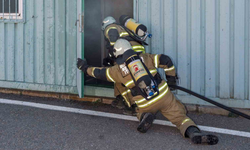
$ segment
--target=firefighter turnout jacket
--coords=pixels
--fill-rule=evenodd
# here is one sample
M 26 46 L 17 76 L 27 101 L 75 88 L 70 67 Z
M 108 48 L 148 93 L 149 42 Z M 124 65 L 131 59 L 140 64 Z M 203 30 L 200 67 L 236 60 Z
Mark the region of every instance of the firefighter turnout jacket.
M 158 87 L 159 91 L 159 95 L 150 100 L 147 100 L 139 94 L 137 95 L 132 95 L 131 93 L 135 85 L 133 80 L 127 67 L 123 64 L 120 65 L 116 64 L 115 66 L 109 67 L 89 67 L 87 70 L 87 74 L 95 78 L 107 81 L 116 83 L 120 83 L 128 89 L 121 94 L 127 102 L 129 106 L 132 104 L 137 104 L 137 116 L 140 120 L 142 113 L 148 112 L 156 114 L 159 111 L 179 129 L 184 137 L 186 129 L 190 126 L 196 126 L 192 120 L 186 116 L 186 112 L 185 108 L 175 97 L 169 89 L 169 88 L 165 80 L 160 80 Z M 157 74 L 157 68 L 163 68 L 167 75 L 175 76 L 175 69 L 169 57 L 163 54 L 159 55 L 155 54 L 150 54 L 144 53 L 146 54 L 140 54 L 140 57 L 154 78 Z

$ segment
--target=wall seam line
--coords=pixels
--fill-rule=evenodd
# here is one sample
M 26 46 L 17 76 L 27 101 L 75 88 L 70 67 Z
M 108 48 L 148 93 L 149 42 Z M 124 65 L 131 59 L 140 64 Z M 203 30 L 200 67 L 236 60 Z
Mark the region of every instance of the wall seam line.
M 37 8 L 34 2 L 33 3 L 33 13 L 34 19 L 33 17 L 34 21 L 33 36 L 34 41 L 33 48 L 33 52 L 34 50 L 33 54 L 33 58 L 34 66 L 33 64 L 34 78 L 34 83 L 37 83 L 37 72 L 36 70 L 37 62 L 38 58 L 37 60 L 37 55 L 36 44 L 37 46 L 36 36 L 37 18 L 36 20 L 37 16 L 36 11 L 34 11 L 38 9 Z
M 13 52 L 14 60 L 13 58 L 14 63 L 13 61 L 14 65 L 13 66 L 14 68 L 13 69 L 14 73 L 13 74 L 14 76 L 13 81 L 16 81 L 16 74 L 15 73 L 16 67 L 15 63 L 16 65 L 15 59 L 16 61 L 16 33 L 17 29 L 16 31 L 17 24 L 14 24 L 14 39 L 13 44 L 14 42 L 13 48 Z
M 5 63 L 4 62 L 5 66 L 8 66 L 8 60 L 7 62 L 8 54 L 7 48 L 8 42 L 7 38 L 8 40 L 8 32 L 7 25 L 8 24 L 4 23 L 4 38 L 5 36 L 4 41 L 4 49 L 5 53 L 4 51 L 5 57 L 5 61 L 4 59 Z M 7 67 L 5 67 L 5 80 L 8 81 L 8 77 L 7 72 L 7 70 L 8 72 Z
M 244 10 L 245 16 L 244 21 L 245 19 L 245 28 L 244 26 L 245 34 L 244 42 L 245 44 L 244 49 L 245 49 L 244 53 L 245 57 L 245 62 L 244 60 L 245 66 L 244 65 L 245 69 L 245 82 L 244 82 L 245 84 L 244 99 L 248 99 L 249 95 L 248 90 L 249 92 L 249 78 L 248 74 L 249 70 L 249 48 L 248 50 L 249 45 L 248 40 L 249 42 L 249 20 L 248 22 L 249 14 L 249 0 L 245 0 L 245 6 Z
M 234 22 L 235 24 L 234 19 L 234 0 L 230 0 L 230 38 L 231 36 L 230 41 L 230 59 L 231 61 L 230 66 L 234 66 Z M 230 70 L 230 88 L 231 86 L 230 91 L 230 98 L 234 98 L 234 71 L 235 70 L 231 69 L 235 67 L 231 67 Z
M 53 38 L 54 41 L 53 48 L 54 62 L 53 60 L 54 66 L 54 79 L 53 84 L 57 85 L 57 81 L 56 83 L 57 79 L 57 76 L 56 76 L 58 68 L 56 66 L 56 48 L 55 50 L 56 46 L 56 4 L 55 0 L 53 0 L 53 6 L 54 4 L 53 9 L 54 9 L 53 12 L 53 23 L 54 27 L 53 32 L 54 32 L 53 34 L 54 38 L 53 36 L 54 40 Z
M 215 16 L 216 15 L 215 19 L 216 24 L 215 29 L 216 39 L 215 37 L 216 50 L 215 48 L 216 52 L 215 54 L 216 60 L 216 71 L 215 75 L 216 73 L 215 79 L 216 77 L 215 84 L 215 91 L 216 97 L 219 97 L 220 93 L 220 87 L 219 89 L 220 83 L 220 64 L 219 66 L 220 58 L 220 0 L 216 0 L 215 6 L 216 8 Z
M 187 60 L 188 66 L 187 73 L 188 79 L 187 88 L 190 89 L 191 89 L 191 45 L 192 41 L 191 40 L 191 0 L 188 0 L 187 3 L 187 25 L 188 23 L 187 30 Z
M 67 15 L 66 17 L 67 11 L 67 0 L 64 0 L 65 6 L 64 10 L 65 8 L 65 13 L 64 11 L 65 14 L 64 15 L 65 19 L 64 17 L 65 23 L 64 21 L 65 30 L 64 35 L 65 33 L 65 38 L 64 36 L 65 41 L 64 46 L 65 44 L 64 54 L 65 52 L 65 56 L 64 67 L 65 65 L 64 73 L 65 77 L 64 75 L 64 81 L 63 85 L 66 86 L 66 76 L 67 78 L 66 73 L 66 61 L 67 55 L 66 55 L 67 41 L 67 37 L 66 39 L 67 33 L 66 32 L 67 26 L 67 22 L 66 24 L 67 20 Z M 76 14 L 77 16 L 78 18 L 78 14 Z M 78 29 L 77 32 L 79 32 Z M 79 17 L 78 19 L 80 19 Z

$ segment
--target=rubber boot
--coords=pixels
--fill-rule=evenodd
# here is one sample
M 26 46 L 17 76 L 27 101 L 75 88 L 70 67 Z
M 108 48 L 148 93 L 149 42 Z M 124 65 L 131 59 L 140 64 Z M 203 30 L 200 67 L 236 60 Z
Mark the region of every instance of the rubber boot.
M 119 109 L 124 109 L 125 107 L 124 103 L 123 102 L 124 100 L 122 96 L 120 95 L 116 96 L 116 98 L 113 102 L 112 100 L 111 106 L 112 106 Z
M 155 118 L 155 115 L 151 113 L 143 113 L 141 118 L 142 118 L 140 121 L 139 126 L 138 124 L 137 130 L 142 133 L 146 133 L 149 128 L 151 127 L 153 122 Z
M 129 107 L 125 104 L 124 103 L 125 107 L 123 110 L 123 114 L 125 115 L 136 116 L 137 114 L 135 110 L 135 107 L 131 106 L 132 107 Z
M 202 133 L 197 127 L 191 126 L 192 127 L 188 127 L 188 129 L 186 131 L 185 135 L 191 139 L 192 143 L 197 144 L 203 144 L 214 145 L 218 143 L 218 141 L 219 141 L 217 136 L 209 134 Z

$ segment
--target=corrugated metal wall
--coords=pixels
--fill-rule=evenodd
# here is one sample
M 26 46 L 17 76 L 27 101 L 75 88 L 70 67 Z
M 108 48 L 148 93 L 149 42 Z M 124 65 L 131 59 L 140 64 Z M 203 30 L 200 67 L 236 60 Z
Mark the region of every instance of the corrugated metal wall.
M 153 34 L 153 38 L 148 40 L 149 46 L 146 51 L 153 53 L 163 53 L 171 56 L 178 69 L 178 73 L 181 79 L 181 85 L 201 94 L 212 98 L 229 106 L 245 108 L 250 108 L 249 91 L 250 93 L 250 81 L 249 77 L 250 67 L 249 61 L 250 55 L 249 51 L 250 47 L 249 43 L 250 37 L 250 0 L 134 0 L 134 17 L 149 28 L 149 31 Z M 77 93 L 76 86 L 76 70 L 75 66 L 76 58 L 76 28 L 75 23 L 77 16 L 77 1 L 73 0 L 26 0 L 25 8 L 25 23 L 6 23 L 0 22 L 0 87 L 56 92 L 62 92 Z M 178 92 L 178 96 L 184 103 L 208 104 L 182 92 Z M 89 91 L 91 94 L 96 88 Z
M 6 23 L 0 22 L 0 87 L 22 89 L 57 92 L 64 92 L 77 93 L 76 88 L 76 49 L 77 51 L 76 28 L 75 23 L 77 19 L 77 0 L 26 0 L 25 11 L 26 18 L 25 23 Z
M 146 51 L 159 54 L 163 53 L 169 55 L 173 60 L 178 69 L 178 73 L 181 80 L 181 86 L 185 87 L 206 96 L 211 97 L 218 101 L 231 106 L 246 108 L 250 108 L 249 97 L 250 87 L 249 89 L 250 81 L 249 77 L 250 69 L 249 59 L 250 39 L 250 10 L 250 0 L 134 0 L 135 5 L 134 9 L 135 13 L 134 17 L 141 23 L 145 24 L 153 35 L 152 39 L 148 40 L 149 46 Z M 206 104 L 200 100 L 196 99 L 181 92 L 178 92 L 179 98 L 188 103 Z

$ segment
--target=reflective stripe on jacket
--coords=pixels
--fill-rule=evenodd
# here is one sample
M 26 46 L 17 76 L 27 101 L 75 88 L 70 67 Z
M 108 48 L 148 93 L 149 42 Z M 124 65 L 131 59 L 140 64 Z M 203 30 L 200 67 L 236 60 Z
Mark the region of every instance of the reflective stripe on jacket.
M 104 32 L 105 36 L 108 40 L 111 46 L 113 46 L 118 38 L 121 37 L 125 37 L 129 36 L 129 33 L 121 26 L 116 24 L 112 24 L 107 27 L 106 28 Z M 140 52 L 145 53 L 145 49 L 144 46 L 143 46 L 139 43 L 135 41 L 129 41 L 131 45 L 133 50 L 136 52 Z M 109 38 L 109 32 L 112 30 L 117 30 L 117 34 L 120 34 L 116 36 L 117 38 L 111 40 L 110 36 Z

